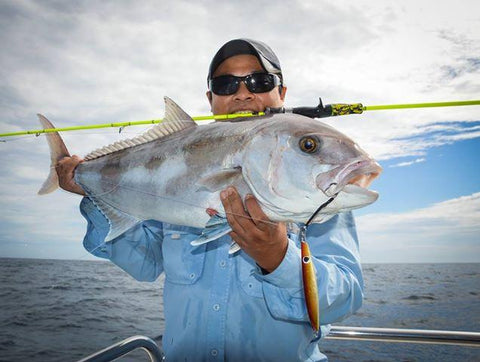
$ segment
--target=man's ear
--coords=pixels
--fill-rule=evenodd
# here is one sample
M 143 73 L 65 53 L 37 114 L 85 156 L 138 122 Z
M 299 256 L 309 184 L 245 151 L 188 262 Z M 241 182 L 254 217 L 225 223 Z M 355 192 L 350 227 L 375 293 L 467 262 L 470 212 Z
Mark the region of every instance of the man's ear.
M 283 102 L 284 101 L 287 89 L 287 87 L 285 86 L 280 86 L 279 89 L 280 94 L 280 98 Z
M 212 93 L 211 91 L 207 91 L 206 94 L 206 95 L 208 99 L 211 106 L 212 104 Z

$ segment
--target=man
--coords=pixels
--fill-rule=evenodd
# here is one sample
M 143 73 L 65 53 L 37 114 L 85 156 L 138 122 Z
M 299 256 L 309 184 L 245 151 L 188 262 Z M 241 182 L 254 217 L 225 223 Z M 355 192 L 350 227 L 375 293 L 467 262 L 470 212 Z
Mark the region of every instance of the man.
M 149 220 L 125 233 L 107 244 L 103 241 L 109 227 L 106 219 L 87 196 L 81 201 L 81 211 L 88 222 L 88 229 L 84 241 L 85 248 L 97 256 L 109 259 L 137 279 L 152 281 L 165 271 L 164 301 L 165 327 L 163 346 L 167 361 L 229 360 L 234 361 L 315 361 L 327 359 L 318 351 L 317 340 L 310 326 L 303 296 L 299 242 L 294 228 L 288 229 L 284 223 L 261 222 L 268 220 L 253 197 L 242 200 L 234 188 L 230 187 L 221 192 L 221 197 L 232 231 L 229 235 L 199 247 L 193 247 L 189 244 L 202 230 Z M 284 85 L 279 61 L 271 49 L 263 43 L 247 39 L 235 39 L 222 46 L 212 60 L 209 71 L 207 96 L 214 114 L 220 114 L 250 111 L 263 111 L 268 107 L 282 107 L 287 89 Z M 319 293 L 322 336 L 328 332 L 328 324 L 344 318 L 359 308 L 362 302 L 363 282 L 359 258 L 357 237 L 352 213 L 343 213 L 322 224 L 314 224 L 307 229 L 307 236 L 314 259 Z M 58 171 L 61 188 L 84 195 L 82 188 L 73 181 L 74 169 L 81 160 L 76 156 L 60 161 Z M 232 255 L 227 254 L 232 239 L 241 247 L 241 251 Z

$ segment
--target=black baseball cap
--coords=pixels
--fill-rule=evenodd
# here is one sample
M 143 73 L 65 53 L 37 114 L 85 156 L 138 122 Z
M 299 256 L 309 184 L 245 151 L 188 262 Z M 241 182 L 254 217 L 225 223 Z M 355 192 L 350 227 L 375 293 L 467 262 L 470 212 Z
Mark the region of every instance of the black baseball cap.
M 262 42 L 250 39 L 242 38 L 232 40 L 226 43 L 220 48 L 211 61 L 208 74 L 207 81 L 211 79 L 215 71 L 222 62 L 228 58 L 236 55 L 247 54 L 253 55 L 257 57 L 260 63 L 266 72 L 276 74 L 278 75 L 283 83 L 283 79 L 279 60 L 273 51 L 269 46 Z

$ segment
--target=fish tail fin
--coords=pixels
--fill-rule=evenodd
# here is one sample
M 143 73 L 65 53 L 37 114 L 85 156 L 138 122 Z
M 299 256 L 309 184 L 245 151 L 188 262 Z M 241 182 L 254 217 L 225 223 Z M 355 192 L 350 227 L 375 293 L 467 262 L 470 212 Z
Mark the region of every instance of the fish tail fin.
M 52 132 L 50 133 L 46 133 L 47 140 L 50 150 L 51 163 L 50 172 L 47 178 L 38 192 L 39 195 L 47 194 L 52 192 L 59 187 L 59 182 L 57 173 L 56 168 L 58 161 L 65 157 L 69 157 L 70 155 L 63 141 L 58 132 Z M 51 122 L 47 118 L 40 114 L 37 115 L 41 124 L 44 129 L 55 128 Z

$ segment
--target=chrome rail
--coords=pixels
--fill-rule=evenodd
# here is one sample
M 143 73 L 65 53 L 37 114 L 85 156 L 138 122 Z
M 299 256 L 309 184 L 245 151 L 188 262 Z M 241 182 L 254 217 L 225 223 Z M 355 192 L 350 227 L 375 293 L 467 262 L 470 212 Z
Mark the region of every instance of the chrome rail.
M 433 344 L 443 344 L 469 346 L 476 347 L 480 347 L 480 332 L 474 332 L 453 331 L 433 330 L 407 329 L 379 328 L 359 327 L 341 326 L 332 326 L 330 332 L 324 339 L 359 340 L 389 342 Z
M 143 349 L 147 354 L 152 362 L 160 362 L 163 358 L 163 353 L 157 344 L 151 339 L 147 337 L 136 335 L 128 338 L 82 359 L 77 362 L 105 362 L 112 361 L 125 355 L 137 349 Z
M 403 329 L 362 327 L 338 326 L 332 326 L 330 332 L 325 338 L 328 340 L 354 340 L 407 343 L 433 344 L 456 345 L 475 347 L 480 347 L 480 332 L 449 331 L 437 330 Z M 109 362 L 121 357 L 137 349 L 143 349 L 147 354 L 152 362 L 159 362 L 163 360 L 163 352 L 153 339 L 143 336 L 132 336 L 80 360 L 77 362 Z M 161 341 L 162 337 L 161 335 L 154 339 Z

